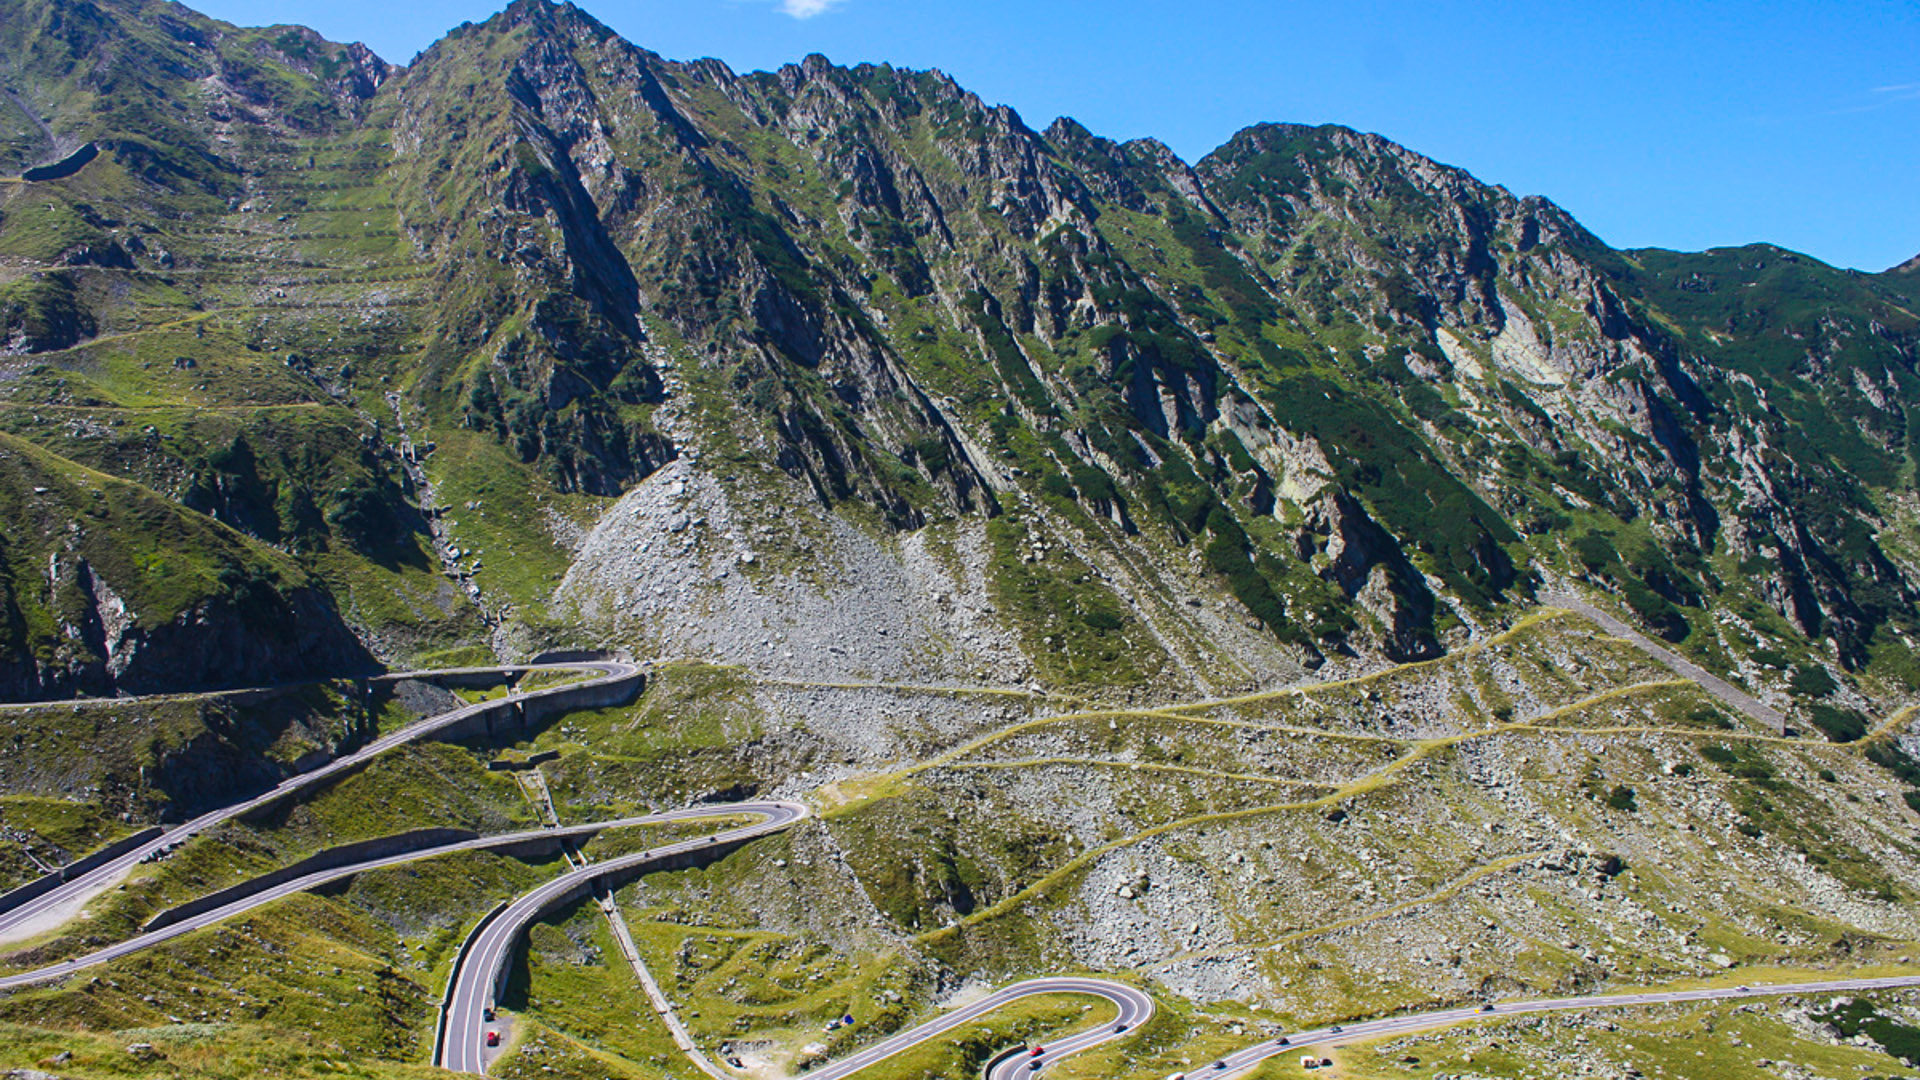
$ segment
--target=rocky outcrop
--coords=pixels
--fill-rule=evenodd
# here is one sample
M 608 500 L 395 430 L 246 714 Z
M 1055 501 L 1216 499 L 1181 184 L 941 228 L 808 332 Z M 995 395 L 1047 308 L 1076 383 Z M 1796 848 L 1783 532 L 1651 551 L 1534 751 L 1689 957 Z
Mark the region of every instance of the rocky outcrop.
M 203 602 L 158 626 L 142 626 L 137 612 L 83 561 L 74 568 L 72 581 L 83 601 L 59 630 L 68 644 L 54 657 L 0 668 L 0 700 L 15 701 L 166 693 L 248 687 L 373 673 L 379 664 L 340 617 L 328 595 L 315 588 L 303 588 L 281 596 L 251 598 L 247 603 L 220 598 Z
M 1388 531 L 1375 522 L 1349 493 L 1329 490 L 1311 505 L 1296 539 L 1300 558 L 1314 562 L 1321 577 L 1334 584 L 1380 625 L 1380 650 L 1395 661 L 1429 659 L 1442 651 L 1434 632 L 1435 599 L 1426 582 Z

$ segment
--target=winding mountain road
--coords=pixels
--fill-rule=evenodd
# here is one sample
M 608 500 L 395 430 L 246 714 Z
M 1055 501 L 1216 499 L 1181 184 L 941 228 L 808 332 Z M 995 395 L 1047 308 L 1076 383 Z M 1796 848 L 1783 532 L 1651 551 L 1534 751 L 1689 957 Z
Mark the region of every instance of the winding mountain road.
M 610 829 L 731 817 L 765 811 L 764 807 L 775 806 L 804 815 L 804 809 L 790 804 L 712 804 L 652 815 L 638 816 L 558 829 L 549 828 L 466 840 L 322 870 L 296 878 L 156 930 L 149 931 L 82 956 L 34 970 L 0 977 L 0 992 L 63 978 L 94 966 L 153 947 L 184 934 L 205 929 L 281 899 L 371 870 L 399 865 L 458 852 L 483 850 L 589 836 Z M 722 843 L 731 834 L 721 833 Z
M 386 680 L 484 674 L 521 675 L 536 672 L 591 672 L 592 678 L 456 708 L 378 737 L 360 749 L 310 771 L 289 778 L 256 797 L 205 813 L 164 833 L 110 861 L 0 915 L 0 942 L 18 939 L 52 927 L 38 925 L 63 913 L 74 913 L 86 899 L 106 889 L 145 859 L 178 845 L 219 824 L 250 813 L 350 771 L 398 747 L 431 736 L 485 713 L 554 697 L 575 695 L 584 689 L 637 681 L 643 672 L 638 665 L 621 661 L 585 661 L 564 663 L 401 673 L 381 677 Z
M 1190 1076 L 1229 1079 L 1245 1074 L 1269 1058 L 1307 1048 L 1324 1048 L 1419 1032 L 1475 1020 L 1556 1012 L 1590 1011 L 1676 1003 L 1730 1000 L 1796 994 L 1852 993 L 1920 986 L 1920 975 L 1883 978 L 1850 979 L 1672 991 L 1646 991 L 1537 1000 L 1497 1004 L 1492 1007 L 1456 1008 L 1355 1023 L 1344 1027 L 1334 1025 L 1288 1034 L 1256 1045 L 1218 1060 L 1214 1065 L 1193 1070 Z
M 1137 988 L 1111 981 L 1091 978 L 1057 977 L 1036 979 L 1014 984 L 914 1028 L 895 1035 L 830 1064 L 817 1067 L 806 1074 L 809 1080 L 839 1080 L 971 1023 L 1015 1001 L 1048 994 L 1075 994 L 1103 998 L 1118 1007 L 1116 1019 L 1046 1045 L 1046 1052 L 1038 1058 L 1023 1056 L 1003 1060 L 988 1074 L 989 1080 L 1009 1080 L 1030 1075 L 1033 1062 L 1053 1062 L 1118 1038 L 1151 1018 L 1156 1009 L 1152 998 Z
M 286 897 L 371 870 L 453 853 L 573 839 L 616 828 L 758 815 L 758 822 L 572 869 L 502 906 L 478 926 L 456 958 L 436 1044 L 435 1065 L 473 1074 L 486 1072 L 486 1023 L 526 926 L 617 877 L 673 865 L 787 829 L 808 816 L 807 808 L 792 802 L 757 801 L 697 806 L 671 812 L 459 841 L 307 874 L 74 959 L 0 978 L 0 992 L 54 980 L 226 921 Z M 197 817 L 0 915 L 0 941 L 32 931 L 36 922 L 68 914 L 142 861 L 218 825 L 320 784 L 400 746 L 441 733 L 487 713 L 588 690 L 638 682 L 642 669 L 622 661 L 584 661 L 390 675 L 383 679 L 486 675 L 515 677 L 543 670 L 589 673 L 589 679 L 456 708 L 375 739 L 360 750 L 287 780 L 254 798 Z M 1192 1070 L 1189 1076 L 1228 1079 L 1245 1075 L 1270 1058 L 1307 1048 L 1321 1049 L 1501 1017 L 1798 994 L 1849 993 L 1920 987 L 1920 975 L 1666 991 L 1647 990 L 1453 1008 L 1305 1030 L 1271 1038 Z M 1116 1007 L 1116 1018 L 1045 1043 L 1044 1053 L 1007 1052 L 989 1066 L 987 1080 L 1028 1080 L 1073 1055 L 1127 1036 L 1155 1016 L 1154 999 L 1136 987 L 1092 977 L 1044 977 L 1017 983 L 808 1072 L 809 1080 L 841 1080 L 937 1039 L 1019 1000 L 1052 993 L 1101 997 Z M 1593 619 L 1612 633 L 1626 638 L 1728 704 L 1769 726 L 1785 723 L 1780 713 L 1658 645 L 1577 597 L 1554 593 L 1542 599 Z
M 696 839 L 589 864 L 547 882 L 519 898 L 485 924 L 462 952 L 450 981 L 451 988 L 438 1041 L 435 1064 L 458 1072 L 485 1073 L 485 1017 L 495 1002 L 512 953 L 527 925 L 576 897 L 587 895 L 595 881 L 712 849 L 740 843 L 786 829 L 808 815 L 806 808 L 794 803 L 768 801 L 722 804 L 679 812 L 681 821 L 699 812 L 728 815 L 763 814 L 761 822 Z

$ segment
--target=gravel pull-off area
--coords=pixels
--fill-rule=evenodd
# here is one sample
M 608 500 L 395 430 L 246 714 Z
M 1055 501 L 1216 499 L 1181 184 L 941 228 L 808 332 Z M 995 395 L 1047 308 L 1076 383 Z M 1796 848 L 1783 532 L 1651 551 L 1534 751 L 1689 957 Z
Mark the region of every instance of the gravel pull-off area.
M 1785 732 L 1788 718 L 1778 709 L 1765 703 L 1652 640 L 1605 611 L 1570 594 L 1562 592 L 1546 592 L 1540 598 L 1546 603 L 1574 611 L 1596 622 L 1613 634 L 1631 642 L 1683 677 L 1695 682 L 1729 706 L 1777 732 Z

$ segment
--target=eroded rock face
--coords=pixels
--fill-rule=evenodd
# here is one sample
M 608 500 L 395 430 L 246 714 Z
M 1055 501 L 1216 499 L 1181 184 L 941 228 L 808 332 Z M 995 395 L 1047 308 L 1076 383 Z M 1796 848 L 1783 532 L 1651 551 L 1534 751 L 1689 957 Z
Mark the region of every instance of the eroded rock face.
M 256 686 L 369 673 L 378 663 L 343 621 L 325 592 L 308 586 L 281 593 L 256 588 L 241 600 L 221 599 L 202 602 L 155 626 L 142 620 L 140 612 L 84 559 L 54 562 L 48 569 L 66 617 L 58 629 L 64 644 L 55 654 L 0 667 L 0 699 L 22 701 L 84 696 L 140 695 Z

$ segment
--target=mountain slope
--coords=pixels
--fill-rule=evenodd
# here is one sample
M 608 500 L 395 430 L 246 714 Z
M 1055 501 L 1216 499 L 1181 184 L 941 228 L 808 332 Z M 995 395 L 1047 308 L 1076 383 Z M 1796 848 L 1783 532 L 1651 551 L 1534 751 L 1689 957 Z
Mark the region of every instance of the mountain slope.
M 750 553 L 750 588 L 809 588 L 916 559 L 903 538 L 947 552 L 941 581 L 977 577 L 985 626 L 1018 642 L 1014 669 L 1085 684 L 1181 672 L 1167 690 L 1285 677 L 1300 666 L 1433 656 L 1497 624 L 1545 578 L 1588 580 L 1713 666 L 1780 691 L 1793 662 L 1868 673 L 1871 693 L 1910 678 L 1912 316 L 1898 275 L 1849 275 L 1771 248 L 1688 255 L 1611 251 L 1549 201 L 1515 197 L 1383 140 L 1336 127 L 1255 126 L 1193 166 L 1150 141 L 1116 145 L 1064 120 L 1041 133 L 936 74 L 807 62 L 741 77 L 715 62 L 673 63 L 628 43 L 573 7 L 528 1 L 438 42 L 405 71 L 296 30 L 244 31 L 133 2 L 63 9 L 20 1 L 9 77 L 22 101 L 46 103 L 54 136 L 107 148 L 71 178 L 11 187 L 0 243 L 23 260 L 11 284 L 14 349 L 79 378 L 117 334 L 161 342 L 184 379 L 140 391 L 169 405 L 193 393 L 301 403 L 362 434 L 361 502 L 298 527 L 227 499 L 186 503 L 305 558 L 337 594 L 398 578 L 413 602 L 341 606 L 386 654 L 466 639 L 510 650 L 566 640 L 667 639 L 697 621 L 694 591 L 637 609 L 618 583 L 662 566 L 628 564 L 653 517 L 574 548 L 616 498 L 683 455 L 717 483 L 732 535 L 696 526 L 681 578 L 708 582 Z M 879 544 L 796 585 L 814 544 L 799 498 Z M 233 376 L 199 377 L 211 330 L 282 364 L 242 391 Z M 151 483 L 195 471 L 181 457 L 60 450 Z M 338 466 L 262 477 L 282 500 L 338 501 Z M 932 584 L 909 599 L 930 641 L 965 641 Z M 964 646 L 931 645 L 912 661 L 931 673 L 968 669 Z M 234 260 L 277 267 L 270 288 L 245 289 Z M 1092 673 L 1120 651 L 1150 659 L 1106 681 Z M 436 570 L 459 581 L 454 597 L 423 608 Z M 169 107 L 150 117 L 119 104 L 134 88 Z M 356 538 L 338 520 L 392 523 Z
M 1258 124 L 1195 163 L 1150 140 L 1113 142 L 1065 118 L 1039 130 L 936 73 L 809 59 L 768 73 L 662 59 L 568 5 L 529 0 L 451 32 L 404 69 L 299 28 L 243 29 L 147 0 L 0 0 L 0 701 L 0 739 L 0 882 L 19 883 L 130 830 L 218 805 L 494 685 L 354 682 L 373 666 L 452 667 L 564 648 L 623 648 L 652 664 L 639 699 L 457 744 L 414 742 L 138 867 L 78 918 L 0 957 L 10 971 L 126 936 L 157 912 L 329 849 L 429 827 L 496 831 L 758 796 L 805 800 L 816 814 L 791 832 L 617 889 L 636 944 L 622 947 L 585 903 L 534 924 L 500 1003 L 516 1034 L 495 1074 L 660 1077 L 680 1069 L 663 1025 L 636 1022 L 626 947 L 637 947 L 705 1052 L 776 1072 L 834 1057 L 991 983 L 1066 971 L 1104 971 L 1151 989 L 1161 1014 L 1070 1070 L 1165 1077 L 1282 1030 L 1504 998 L 1906 970 L 1920 939 L 1920 768 L 1909 755 L 1920 522 L 1914 270 L 1857 275 L 1766 245 L 1692 253 L 1611 250 L 1564 211 L 1350 128 Z M 447 968 L 476 920 L 573 863 L 472 852 L 369 872 L 66 982 L 0 998 L 0 1068 L 218 1076 L 423 1075 Z M 1535 1025 L 1518 1017 L 1339 1053 L 1356 1075 L 1601 1075 L 1889 1075 L 1913 1009 L 1758 1000 Z M 896 1064 L 908 1074 L 959 1075 L 1079 1014 L 1045 1002 Z M 1767 707 L 1643 649 L 1597 608 L 1637 624 Z M 670 833 L 610 830 L 578 851 L 597 860 L 667 843 Z

